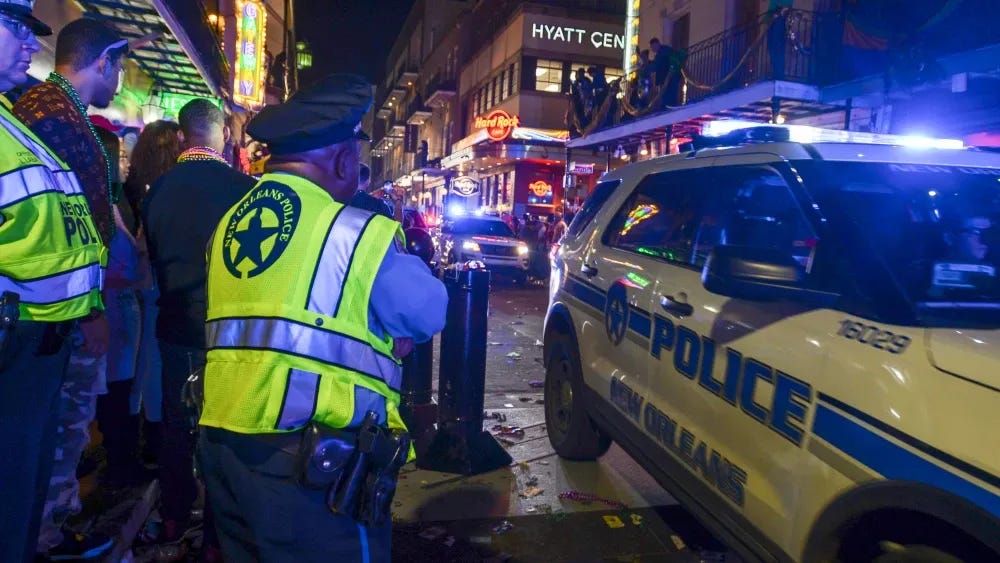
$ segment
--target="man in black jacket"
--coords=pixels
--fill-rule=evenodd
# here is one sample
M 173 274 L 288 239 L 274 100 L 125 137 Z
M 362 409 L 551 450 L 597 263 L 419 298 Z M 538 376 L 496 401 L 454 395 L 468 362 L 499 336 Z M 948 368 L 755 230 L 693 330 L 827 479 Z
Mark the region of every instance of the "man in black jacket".
M 144 198 L 143 219 L 147 229 L 149 252 L 160 292 L 158 317 L 156 331 L 163 363 L 163 449 L 160 456 L 161 514 L 164 526 L 158 542 L 175 542 L 183 538 L 190 525 L 190 512 L 197 495 L 197 485 L 192 473 L 195 440 L 182 400 L 182 389 L 189 374 L 205 365 L 206 273 L 206 245 L 223 215 L 256 184 L 254 179 L 233 169 L 222 156 L 228 136 L 223 112 L 209 100 L 197 99 L 182 107 L 179 117 L 184 150 L 175 166 L 158 180 Z

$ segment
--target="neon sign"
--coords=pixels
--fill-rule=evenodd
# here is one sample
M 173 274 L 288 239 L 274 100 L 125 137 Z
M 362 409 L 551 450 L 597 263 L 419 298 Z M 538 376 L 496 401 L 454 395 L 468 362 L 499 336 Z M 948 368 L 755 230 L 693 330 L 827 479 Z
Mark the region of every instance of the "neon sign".
M 626 19 L 626 32 L 624 48 L 624 67 L 627 78 L 633 79 L 638 63 L 640 16 L 640 0 L 628 0 L 628 5 Z
M 510 114 L 503 110 L 495 110 L 486 116 L 476 116 L 474 123 L 474 128 L 479 129 L 485 129 L 488 138 L 493 141 L 497 142 L 502 141 L 510 137 L 516 127 L 520 126 L 520 120 L 519 116 Z
M 552 191 L 552 185 L 542 180 L 537 180 L 534 182 L 530 183 L 528 187 L 532 193 L 541 198 L 551 195 Z
M 248 108 L 258 107 L 264 103 L 265 71 L 266 10 L 261 0 L 236 0 L 237 16 L 237 47 L 233 95 L 234 102 Z

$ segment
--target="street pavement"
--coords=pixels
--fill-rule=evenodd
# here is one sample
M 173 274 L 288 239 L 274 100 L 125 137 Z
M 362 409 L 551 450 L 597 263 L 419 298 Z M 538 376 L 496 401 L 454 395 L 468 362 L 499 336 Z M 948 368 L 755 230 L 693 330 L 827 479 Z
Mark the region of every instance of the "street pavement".
M 552 449 L 545 432 L 542 384 L 544 377 L 542 335 L 548 290 L 543 286 L 512 287 L 496 283 L 490 299 L 484 424 L 513 457 L 512 465 L 479 475 L 467 476 L 423 470 L 407 465 L 401 476 L 395 502 L 394 561 L 519 561 L 532 562 L 649 561 L 737 561 L 731 554 L 671 498 L 636 462 L 616 445 L 596 462 L 573 462 L 561 460 Z M 590 499 L 589 503 L 572 500 L 572 496 Z
M 402 470 L 393 508 L 394 526 L 393 560 L 400 563 L 506 561 L 531 562 L 655 562 L 738 561 L 663 490 L 634 460 L 615 445 L 596 462 L 572 462 L 559 459 L 548 442 L 544 420 L 542 331 L 548 291 L 542 284 L 519 287 L 496 283 L 490 297 L 483 428 L 495 436 L 514 461 L 508 466 L 474 476 L 423 470 L 409 464 Z M 147 549 L 133 549 L 132 542 L 157 500 L 157 483 L 123 493 L 103 491 L 90 476 L 83 481 L 86 511 L 77 521 L 77 528 L 104 531 L 117 537 L 114 553 L 105 562 L 166 560 Z M 438 348 L 435 342 L 434 395 L 437 399 Z M 182 561 L 195 561 L 193 550 Z

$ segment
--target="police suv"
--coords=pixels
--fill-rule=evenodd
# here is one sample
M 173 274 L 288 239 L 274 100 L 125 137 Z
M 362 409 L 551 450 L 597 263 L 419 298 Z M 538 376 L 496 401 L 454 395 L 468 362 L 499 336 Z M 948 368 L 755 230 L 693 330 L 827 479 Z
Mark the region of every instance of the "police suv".
M 714 122 L 689 152 L 628 165 L 604 176 L 574 220 L 554 257 L 545 332 L 547 432 L 555 451 L 566 459 L 589 460 L 604 454 L 613 438 L 681 502 L 745 559 L 773 561 L 996 561 L 1000 559 L 1000 242 L 1000 155 L 962 147 L 957 141 L 836 132 L 799 126 L 742 128 L 732 122 Z
M 518 240 L 510 227 L 499 217 L 484 215 L 476 215 L 446 219 L 442 226 L 441 234 L 437 242 L 437 253 L 442 265 L 471 261 L 483 262 L 492 272 L 510 275 L 518 283 L 522 284 L 526 281 L 529 262 L 529 249 L 525 243 Z

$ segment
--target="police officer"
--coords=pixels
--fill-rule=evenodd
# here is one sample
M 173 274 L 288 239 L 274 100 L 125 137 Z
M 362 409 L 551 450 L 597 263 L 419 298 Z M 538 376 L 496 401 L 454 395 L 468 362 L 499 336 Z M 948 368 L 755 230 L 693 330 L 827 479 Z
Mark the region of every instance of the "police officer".
M 399 224 L 383 216 L 346 205 L 358 187 L 361 118 L 372 105 L 371 85 L 361 77 L 336 73 L 299 92 L 282 105 L 266 107 L 248 126 L 249 135 L 268 144 L 272 154 L 267 171 L 254 188 L 223 217 L 210 243 L 208 272 L 207 355 L 199 453 L 225 559 L 236 561 L 390 561 L 391 532 L 390 508 L 382 501 L 380 511 L 351 510 L 347 498 L 390 499 L 366 489 L 365 480 L 345 479 L 354 469 L 375 466 L 356 463 L 372 444 L 401 439 L 405 427 L 398 412 L 402 357 L 444 327 L 447 292 L 419 258 L 404 253 Z M 329 470 L 331 481 L 319 484 L 303 476 L 303 462 L 310 467 L 313 451 L 329 455 L 319 467 Z M 304 439 L 317 435 L 334 437 L 335 446 L 322 450 L 303 447 Z M 394 470 L 379 478 L 394 487 Z M 403 455 L 391 458 L 403 463 L 410 449 L 401 447 Z M 343 489 L 343 483 L 360 483 L 359 489 Z M 353 438 L 378 435 L 372 442 Z
M 33 561 L 42 508 L 54 460 L 59 391 L 65 375 L 69 351 L 65 338 L 74 322 L 104 309 L 100 298 L 101 266 L 105 253 L 78 180 L 63 161 L 12 115 L 5 105 L 0 105 L 0 291 L 17 322 L 0 321 L 0 534 L 0 562 Z M 33 16 L 31 0 L 0 0 L 0 93 L 25 84 L 32 55 L 41 49 L 36 35 L 51 35 L 51 29 Z

